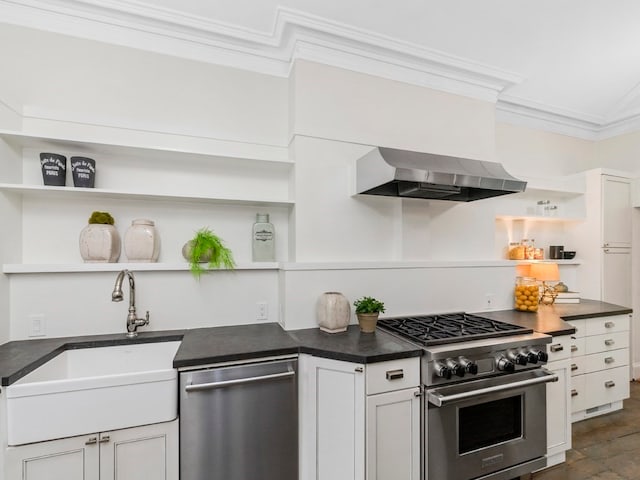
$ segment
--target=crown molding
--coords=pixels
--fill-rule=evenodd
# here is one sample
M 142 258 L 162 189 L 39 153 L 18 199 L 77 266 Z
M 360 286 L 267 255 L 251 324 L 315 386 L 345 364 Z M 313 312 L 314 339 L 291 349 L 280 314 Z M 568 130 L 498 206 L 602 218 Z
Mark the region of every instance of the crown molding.
M 278 6 L 272 31 L 263 32 L 155 6 L 128 0 L 0 0 L 0 17 L 3 22 L 193 60 L 283 77 L 288 77 L 296 60 L 307 60 L 384 78 L 495 103 L 497 120 L 590 140 L 602 139 L 640 129 L 640 112 L 622 112 L 625 106 L 640 94 L 640 85 L 628 94 L 606 119 L 535 102 L 505 93 L 509 88 L 523 82 L 524 78 L 517 74 L 431 49 L 288 8 Z
M 278 7 L 272 32 L 265 33 L 157 7 L 151 8 L 147 5 L 131 1 L 103 0 L 0 0 L 0 17 L 5 22 L 164 54 L 280 76 L 287 76 L 296 59 L 309 60 L 479 99 L 495 102 L 499 93 L 523 80 L 520 75 L 451 55 L 284 7 Z

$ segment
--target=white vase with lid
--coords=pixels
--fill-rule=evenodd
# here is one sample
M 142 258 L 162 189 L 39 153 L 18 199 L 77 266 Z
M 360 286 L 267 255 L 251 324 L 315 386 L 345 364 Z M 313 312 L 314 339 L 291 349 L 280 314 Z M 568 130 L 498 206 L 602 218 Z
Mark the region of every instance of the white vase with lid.
M 317 319 L 320 330 L 330 333 L 337 333 L 346 331 L 350 322 L 351 314 L 350 304 L 347 298 L 340 292 L 324 292 L 318 299 L 316 307 Z
M 134 219 L 125 234 L 124 241 L 124 249 L 128 262 L 134 262 L 147 263 L 156 262 L 159 256 L 160 250 L 160 239 L 153 221 L 148 219 Z

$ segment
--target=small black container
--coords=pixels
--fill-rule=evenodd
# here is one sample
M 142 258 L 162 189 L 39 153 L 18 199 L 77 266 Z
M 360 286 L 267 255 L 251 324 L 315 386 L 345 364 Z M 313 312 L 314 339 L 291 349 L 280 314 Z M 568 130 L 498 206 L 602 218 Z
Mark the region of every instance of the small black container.
M 42 172 L 44 185 L 51 186 L 65 186 L 66 182 L 66 164 L 67 160 L 65 156 L 53 153 L 40 153 L 40 161 Z
M 549 249 L 549 258 L 552 259 L 564 259 L 564 246 L 550 246 Z
M 95 160 L 85 157 L 72 156 L 70 160 L 72 174 L 75 187 L 94 188 L 95 182 Z

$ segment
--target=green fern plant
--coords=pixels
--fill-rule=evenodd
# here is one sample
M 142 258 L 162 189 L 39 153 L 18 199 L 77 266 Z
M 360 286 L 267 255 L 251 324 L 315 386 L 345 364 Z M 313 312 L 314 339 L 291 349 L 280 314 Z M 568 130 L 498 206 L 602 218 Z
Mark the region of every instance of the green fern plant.
M 236 265 L 231 250 L 227 248 L 221 238 L 205 227 L 197 231 L 193 238 L 187 243 L 185 255 L 190 263 L 190 269 L 195 278 L 199 279 L 201 275 L 205 270 L 203 263 L 210 269 L 217 269 L 221 268 L 230 269 L 234 269 Z

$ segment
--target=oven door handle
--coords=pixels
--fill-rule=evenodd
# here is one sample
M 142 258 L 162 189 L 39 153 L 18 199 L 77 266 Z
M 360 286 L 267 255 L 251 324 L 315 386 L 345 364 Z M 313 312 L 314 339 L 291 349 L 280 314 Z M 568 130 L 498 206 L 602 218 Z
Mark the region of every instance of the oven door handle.
M 437 389 L 427 391 L 428 402 L 438 407 L 446 406 L 449 403 L 467 399 L 483 395 L 506 391 L 519 388 L 532 386 L 538 384 L 559 381 L 558 375 L 542 369 L 542 374 L 533 378 L 480 388 L 448 395 L 440 393 Z

